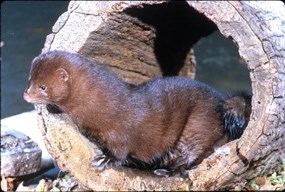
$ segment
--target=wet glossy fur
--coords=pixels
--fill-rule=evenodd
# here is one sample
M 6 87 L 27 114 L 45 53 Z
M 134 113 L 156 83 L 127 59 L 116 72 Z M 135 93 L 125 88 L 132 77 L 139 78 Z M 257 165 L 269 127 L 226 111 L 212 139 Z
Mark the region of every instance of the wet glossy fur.
M 29 84 L 24 94 L 24 98 L 30 103 L 42 103 L 55 105 L 71 116 L 83 134 L 100 146 L 105 155 L 95 157 L 93 164 L 101 170 L 112 165 L 123 165 L 156 169 L 155 173 L 159 175 L 169 175 L 182 172 L 199 163 L 213 152 L 214 148 L 218 147 L 229 141 L 228 134 L 232 128 L 224 129 L 224 123 L 227 119 L 227 112 L 226 107 L 230 108 L 237 103 L 233 101 L 226 103 L 224 96 L 205 84 L 195 81 L 180 77 L 157 78 L 137 86 L 123 82 L 104 68 L 81 56 L 61 51 L 52 51 L 43 54 L 34 59 L 31 70 Z M 248 123 L 246 118 L 244 125 Z M 229 111 L 228 116 L 233 113 Z M 233 135 L 232 139 L 237 138 Z

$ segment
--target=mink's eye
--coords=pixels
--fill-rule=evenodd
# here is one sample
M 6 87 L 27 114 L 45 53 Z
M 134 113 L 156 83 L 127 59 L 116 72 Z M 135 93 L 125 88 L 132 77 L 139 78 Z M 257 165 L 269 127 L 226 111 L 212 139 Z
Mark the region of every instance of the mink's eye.
M 42 91 L 46 90 L 46 86 L 44 85 L 40 85 L 39 87 Z

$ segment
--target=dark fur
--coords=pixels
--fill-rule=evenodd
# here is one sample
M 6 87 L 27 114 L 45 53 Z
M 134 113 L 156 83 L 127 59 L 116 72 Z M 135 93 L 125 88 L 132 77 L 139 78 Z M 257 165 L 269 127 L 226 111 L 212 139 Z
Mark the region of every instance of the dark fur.
M 225 131 L 231 132 L 232 139 L 239 137 L 241 132 L 236 133 L 235 131 L 239 125 L 235 120 L 226 120 L 240 115 L 232 115 L 240 112 L 234 110 L 239 108 L 240 104 L 244 106 L 244 102 L 233 102 L 229 99 L 225 100 L 221 94 L 205 84 L 195 81 L 180 77 L 157 78 L 137 86 L 128 84 L 120 80 L 102 67 L 79 55 L 60 51 L 52 51 L 40 55 L 33 62 L 30 77 L 29 84 L 23 96 L 28 102 L 49 104 L 51 108 L 57 106 L 63 111 L 70 115 L 79 127 L 82 133 L 102 148 L 103 155 L 97 156 L 92 163 L 100 170 L 113 165 L 139 166 L 145 168 L 158 169 L 154 172 L 159 175 L 169 175 L 182 172 L 199 163 L 208 156 L 218 147 L 228 142 L 229 138 Z M 244 129 L 250 114 L 240 113 L 245 116 L 242 128 Z M 231 126 L 232 121 L 237 125 Z M 44 86 L 45 90 L 39 89 Z M 224 121 L 227 126 L 224 128 Z M 243 99 L 243 96 L 237 98 Z
M 224 117 L 224 123 L 225 129 L 229 136 L 232 140 L 239 138 L 242 134 L 248 123 L 251 112 L 251 98 L 252 96 L 245 92 L 238 92 L 228 96 L 225 100 L 224 105 L 223 103 Z

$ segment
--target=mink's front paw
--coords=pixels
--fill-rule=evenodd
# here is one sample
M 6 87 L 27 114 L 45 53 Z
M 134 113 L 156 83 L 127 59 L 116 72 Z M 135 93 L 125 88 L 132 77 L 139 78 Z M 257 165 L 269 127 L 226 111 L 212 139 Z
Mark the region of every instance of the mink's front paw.
M 103 171 L 106 167 L 107 168 L 111 166 L 111 158 L 107 157 L 107 156 L 103 154 L 101 155 L 94 156 L 96 157 L 91 161 L 91 165 L 95 167 L 97 167 L 95 168 L 99 171 Z

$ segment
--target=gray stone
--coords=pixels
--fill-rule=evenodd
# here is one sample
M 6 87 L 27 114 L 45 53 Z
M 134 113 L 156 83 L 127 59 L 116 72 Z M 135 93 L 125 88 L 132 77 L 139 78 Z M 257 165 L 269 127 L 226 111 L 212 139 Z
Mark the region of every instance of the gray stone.
M 15 130 L 9 128 L 5 126 L 1 125 L 1 176 L 7 177 L 8 176 L 20 176 L 29 174 L 34 173 L 40 170 L 41 164 L 41 156 L 42 152 L 38 145 L 27 136 Z
M 54 161 L 48 152 L 45 146 L 44 142 L 43 137 L 39 128 L 38 129 L 37 114 L 36 110 L 32 110 L 34 111 L 30 111 L 15 115 L 2 119 L 1 120 L 1 127 L 3 127 L 4 126 L 22 133 L 26 135 L 32 139 L 32 140 L 38 144 L 42 151 L 41 169 L 47 169 L 52 167 L 55 165 Z

